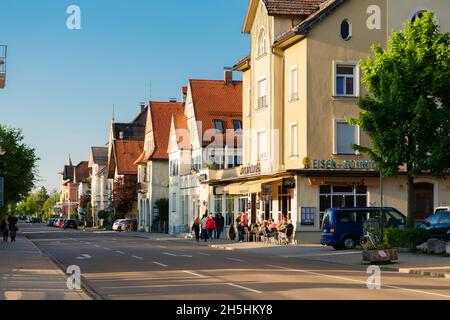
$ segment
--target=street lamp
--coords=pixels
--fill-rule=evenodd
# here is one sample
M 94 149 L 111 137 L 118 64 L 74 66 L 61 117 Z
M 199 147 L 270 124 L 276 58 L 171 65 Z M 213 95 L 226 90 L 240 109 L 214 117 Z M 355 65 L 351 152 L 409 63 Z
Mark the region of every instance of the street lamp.
M 384 204 L 384 183 L 383 178 L 384 178 L 383 174 L 380 169 L 380 231 L 381 235 L 380 239 L 383 244 L 384 240 L 384 214 L 383 210 Z

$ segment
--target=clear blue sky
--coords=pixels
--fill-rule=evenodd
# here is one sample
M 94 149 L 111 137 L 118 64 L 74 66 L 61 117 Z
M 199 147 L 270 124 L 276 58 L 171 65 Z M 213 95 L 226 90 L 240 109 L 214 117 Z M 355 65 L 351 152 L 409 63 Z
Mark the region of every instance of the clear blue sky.
M 149 83 L 152 82 L 152 99 L 157 100 L 166 100 L 171 97 L 180 97 L 180 89 L 189 78 L 212 79 L 222 79 L 224 66 L 230 66 L 249 52 L 249 38 L 240 33 L 248 0 L 166 0 L 162 1 L 154 0 L 1 0 L 0 43 L 8 45 L 8 61 L 7 88 L 0 91 L 0 123 L 23 129 L 27 143 L 35 147 L 40 158 L 39 171 L 41 180 L 38 184 L 50 189 L 59 188 L 60 178 L 57 173 L 61 171 L 70 153 L 74 163 L 88 159 L 90 146 L 103 146 L 107 141 L 112 114 L 112 104 L 116 105 L 116 121 L 129 122 L 137 114 L 140 101 L 148 101 L 150 94 Z M 67 7 L 73 3 L 81 7 L 82 30 L 70 30 L 66 29 Z

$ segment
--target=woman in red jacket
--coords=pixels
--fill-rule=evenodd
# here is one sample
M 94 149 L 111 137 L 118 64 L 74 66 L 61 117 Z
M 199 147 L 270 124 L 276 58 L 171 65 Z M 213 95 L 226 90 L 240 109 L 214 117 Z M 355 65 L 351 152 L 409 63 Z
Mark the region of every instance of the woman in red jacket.
M 215 231 L 216 229 L 216 224 L 214 218 L 213 219 L 212 215 L 209 215 L 207 220 L 206 223 L 206 227 L 208 234 L 208 238 L 211 239 L 212 239 L 214 229 Z

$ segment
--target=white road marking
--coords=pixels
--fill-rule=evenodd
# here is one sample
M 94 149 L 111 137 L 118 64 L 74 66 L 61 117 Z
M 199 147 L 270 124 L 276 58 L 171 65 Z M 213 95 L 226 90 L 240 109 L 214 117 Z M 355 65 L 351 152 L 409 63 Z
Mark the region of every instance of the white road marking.
M 160 248 L 166 249 L 168 247 L 159 245 L 155 247 Z
M 105 247 L 102 249 L 109 251 L 113 250 L 112 249 Z
M 114 251 L 117 253 L 123 255 L 125 255 L 125 253 L 121 251 Z
M 89 242 L 84 243 L 87 245 L 91 245 L 91 243 Z
M 226 259 L 231 261 L 240 262 L 244 262 L 244 260 L 233 258 L 229 258 L 227 257 Z
M 178 255 L 181 257 L 193 258 L 193 256 L 191 255 Z
M 133 255 L 132 257 L 139 260 L 143 260 L 144 258 L 137 256 Z
M 257 290 L 242 286 L 234 284 L 235 283 L 227 283 L 225 284 L 233 287 L 238 288 L 251 292 L 261 294 L 262 292 Z
M 85 260 L 93 258 L 89 255 L 87 254 L 83 254 L 81 255 L 75 259 L 79 260 Z
M 206 276 L 193 272 L 189 271 L 182 271 L 185 273 L 196 276 L 202 278 L 206 278 Z
M 200 255 L 207 256 L 212 256 L 209 254 L 199 252 L 198 254 Z
M 170 253 L 164 252 L 161 254 L 166 255 L 176 257 L 177 255 Z
M 152 262 L 153 264 L 158 265 L 163 267 L 167 267 L 169 266 L 158 262 L 153 261 L 155 262 Z
M 364 284 L 365 285 L 370 284 L 366 281 L 363 281 L 344 277 L 336 276 L 329 275 L 310 271 L 302 270 L 287 268 L 279 266 L 271 265 L 265 265 L 269 267 L 281 269 L 294 272 L 298 272 L 313 275 L 331 278 Z M 401 290 L 410 292 L 437 296 L 446 298 L 450 298 L 450 296 L 436 293 L 419 290 L 403 288 L 402 287 L 387 285 L 382 285 L 382 288 L 387 288 Z
M 101 247 L 98 245 L 94 245 L 94 247 L 99 248 Z

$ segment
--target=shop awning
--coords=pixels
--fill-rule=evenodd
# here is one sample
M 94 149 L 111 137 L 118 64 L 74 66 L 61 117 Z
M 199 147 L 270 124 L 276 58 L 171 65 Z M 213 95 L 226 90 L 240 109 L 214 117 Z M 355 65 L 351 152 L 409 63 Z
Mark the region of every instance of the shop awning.
M 227 186 L 224 187 L 224 192 L 230 195 L 243 195 L 255 193 L 260 193 L 262 190 L 262 186 L 270 183 L 278 181 L 282 181 L 282 178 L 274 178 L 270 179 L 263 179 L 254 181 L 246 182 L 231 184 Z

